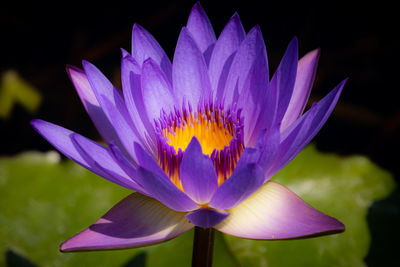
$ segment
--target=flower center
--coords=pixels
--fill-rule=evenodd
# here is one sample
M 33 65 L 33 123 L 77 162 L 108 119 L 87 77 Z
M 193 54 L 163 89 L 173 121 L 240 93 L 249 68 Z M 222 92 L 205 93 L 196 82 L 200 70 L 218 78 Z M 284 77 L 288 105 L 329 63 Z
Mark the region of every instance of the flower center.
M 244 148 L 243 143 L 243 121 L 240 116 L 240 112 L 234 107 L 224 110 L 223 105 L 214 105 L 211 101 L 201 102 L 198 106 L 197 111 L 193 111 L 190 102 L 187 106 L 184 104 L 181 109 L 174 108 L 174 112 L 168 113 L 162 111 L 161 117 L 155 122 L 156 126 L 158 153 L 158 163 L 177 187 L 183 189 L 179 177 L 179 168 L 183 153 L 194 136 L 198 139 L 202 147 L 203 153 L 209 156 L 213 162 L 216 171 L 218 175 L 218 184 L 220 185 L 231 175 Z

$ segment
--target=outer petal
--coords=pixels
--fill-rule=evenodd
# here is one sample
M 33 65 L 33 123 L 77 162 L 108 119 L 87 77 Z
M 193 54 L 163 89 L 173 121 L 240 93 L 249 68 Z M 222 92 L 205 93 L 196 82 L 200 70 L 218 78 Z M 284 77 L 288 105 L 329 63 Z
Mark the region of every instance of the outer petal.
M 267 175 L 271 165 L 274 161 L 279 150 L 280 140 L 280 126 L 279 124 L 267 130 L 260 131 L 259 137 L 256 142 L 256 146 L 260 152 L 260 155 L 258 163 L 264 170 Z M 265 182 L 271 178 L 271 175 L 267 176 L 265 176 Z
M 56 148 L 67 157 L 93 172 L 112 182 L 130 189 L 136 190 L 138 189 L 138 185 L 128 177 L 124 171 L 118 167 L 113 160 L 109 156 L 105 147 L 99 146 L 97 151 L 98 155 L 94 155 L 97 157 L 97 161 L 95 160 L 85 152 L 82 149 L 74 140 L 73 136 L 79 136 L 79 135 L 67 129 L 45 121 L 39 120 L 34 120 L 30 122 L 34 128 L 47 140 Z M 114 170 L 114 175 L 106 171 L 108 169 Z
M 124 101 L 120 93 L 102 73 L 92 64 L 84 60 L 82 63 L 89 81 L 92 87 L 98 101 L 104 112 L 116 131 L 124 147 L 131 157 L 135 160 L 135 156 L 133 152 L 133 141 L 141 143 L 143 142 L 136 128 L 132 122 Z
M 281 138 L 282 138 L 278 154 L 276 157 L 273 168 L 267 176 L 271 176 L 282 168 L 300 152 L 312 139 L 317 133 L 326 121 L 334 108 L 337 102 L 346 81 L 345 79 L 333 90 L 326 96 L 316 104 L 300 118 L 282 133 Z
M 145 190 L 139 185 L 130 178 L 133 177 L 132 173 L 127 172 L 116 162 L 112 156 L 112 152 L 107 148 L 89 139 L 78 134 L 73 134 L 72 137 L 76 145 L 77 149 L 85 159 L 89 162 L 93 161 L 93 165 L 97 166 L 112 177 L 115 177 L 115 181 L 112 181 L 123 186 L 128 185 L 132 189 L 141 193 Z
M 108 115 L 112 123 L 117 131 L 120 138 L 124 147 L 128 152 L 130 157 L 136 162 L 137 161 L 136 156 L 133 149 L 133 142 L 141 142 L 140 138 L 138 138 L 136 134 L 137 132 L 129 117 L 127 117 L 127 114 L 122 115 L 119 108 L 124 109 L 123 103 L 119 101 L 119 103 L 115 107 L 106 97 L 102 96 L 102 100 L 104 107 L 104 109 Z
M 327 234 L 338 233 L 344 231 L 345 227 L 341 222 L 334 218 L 324 214 L 313 208 L 295 194 L 285 187 L 275 182 L 269 181 L 262 186 L 257 192 L 239 205 L 229 210 L 231 215 L 220 224 L 214 227 L 220 231 L 238 237 L 253 239 L 287 239 L 308 237 Z
M 238 170 L 236 169 L 230 178 L 229 178 L 218 188 L 210 202 L 208 206 L 218 209 L 229 209 L 239 204 L 260 188 L 264 181 L 264 173 L 261 167 L 256 164 L 251 163 L 246 165 L 242 168 Z
M 297 71 L 296 78 L 292 95 L 288 107 L 284 116 L 282 120 L 281 128 L 281 132 L 284 130 L 299 117 L 300 117 L 305 108 L 307 102 L 311 91 L 312 85 L 314 81 L 317 68 L 317 65 L 320 53 L 319 48 L 308 53 L 303 57 L 299 60 L 298 65 Z
M 148 153 L 137 143 L 135 143 L 134 146 L 135 154 L 137 155 L 138 163 L 140 166 L 152 172 L 165 179 L 169 180 L 169 178 L 168 177 L 164 171 L 152 156 Z
M 83 250 L 100 250 L 129 248 L 149 245 L 162 242 L 173 238 L 187 231 L 194 226 L 185 219 L 184 214 L 169 209 L 154 199 L 147 197 L 137 193 L 134 193 L 122 200 L 90 227 L 69 239 L 60 245 L 60 250 L 64 252 Z
M 225 88 L 218 88 L 217 99 L 225 98 L 225 104 L 228 106 L 237 100 L 237 98 L 242 92 L 244 84 L 248 76 L 250 70 L 253 65 L 256 58 L 264 57 L 266 62 L 267 62 L 265 46 L 261 31 L 259 26 L 255 26 L 248 34 L 241 44 L 236 53 L 233 60 L 226 82 Z M 265 74 L 267 78 L 266 79 L 268 82 L 268 70 Z
M 180 34 L 174 56 L 172 76 L 173 82 L 174 92 L 177 98 L 178 103 L 181 104 L 185 98 L 195 107 L 196 107 L 199 101 L 200 97 L 209 97 L 211 93 L 211 88 L 209 79 L 207 66 L 203 56 L 196 43 L 187 29 L 183 28 Z
M 67 66 L 67 71 L 70 78 L 74 85 L 81 100 L 83 105 L 101 136 L 106 142 L 110 142 L 112 139 L 117 145 L 121 146 L 121 142 L 115 130 L 100 106 L 84 71 L 76 67 L 72 66 Z
M 207 228 L 212 227 L 220 223 L 224 220 L 229 216 L 229 213 L 225 211 L 219 211 L 211 209 L 199 209 L 184 216 L 194 225 L 204 228 Z
M 270 90 L 276 90 L 278 98 L 278 107 L 275 119 L 276 122 L 280 122 L 282 119 L 286 111 L 292 96 L 294 86 L 296 78 L 297 67 L 298 59 L 298 42 L 296 36 L 289 44 L 287 49 L 273 77 L 272 77 L 270 86 L 271 86 Z
M 147 140 L 143 143 L 147 145 L 148 151 L 152 151 L 154 147 L 155 141 L 155 136 L 152 121 L 150 121 L 145 110 L 145 104 L 144 104 L 141 86 L 141 67 L 134 58 L 126 53 L 121 62 L 121 79 L 123 91 L 124 98 L 127 108 L 132 119 L 142 140 Z
M 242 42 L 246 35 L 240 20 L 239 16 L 236 12 L 226 25 L 223 30 L 216 43 L 211 56 L 209 67 L 209 72 L 211 84 L 214 94 L 215 99 L 219 87 L 221 92 L 224 88 L 227 77 L 233 60 L 234 54 Z
M 192 200 L 183 192 L 179 189 L 168 179 L 163 178 L 152 172 L 146 169 L 139 167 L 137 172 L 138 176 L 135 180 L 144 187 L 146 191 L 150 193 L 152 196 L 171 209 L 178 211 L 191 211 L 199 207 L 193 200 Z
M 162 109 L 168 114 L 173 108 L 175 104 L 175 100 L 172 94 L 172 88 L 170 83 L 165 75 L 156 63 L 155 61 L 150 58 L 145 60 L 142 67 L 141 83 L 143 99 L 148 116 L 151 122 L 155 119 L 160 117 L 160 112 Z
M 192 35 L 200 50 L 203 53 L 208 49 L 210 45 L 214 44 L 216 40 L 215 34 L 211 24 L 204 10 L 199 2 L 197 2 L 192 9 L 187 22 L 187 28 Z
M 180 177 L 185 193 L 198 203 L 204 204 L 209 202 L 214 193 L 218 187 L 217 175 L 215 171 L 214 166 L 210 158 L 202 153 L 202 149 L 200 144 L 194 136 L 185 151 L 180 166 Z
M 258 150 L 260 149 L 247 147 L 244 150 L 240 156 L 238 163 L 237 163 L 235 168 L 238 170 L 244 167 L 249 164 L 259 163 L 258 162 L 260 155 L 260 151 Z
M 253 146 L 254 143 L 262 127 L 266 127 L 265 124 L 266 120 L 265 117 L 272 114 L 268 114 L 271 108 L 271 107 L 265 105 L 264 101 L 268 86 L 268 65 L 267 58 L 263 56 L 255 58 L 252 66 L 249 72 L 238 100 L 238 108 L 242 109 L 242 113 L 244 118 L 244 142 L 245 146 Z
M 135 24 L 132 31 L 132 55 L 137 61 L 141 66 L 146 59 L 151 58 L 157 63 L 164 72 L 167 78 L 171 81 L 172 65 L 168 57 L 162 48 L 153 36 L 147 31 L 139 25 Z

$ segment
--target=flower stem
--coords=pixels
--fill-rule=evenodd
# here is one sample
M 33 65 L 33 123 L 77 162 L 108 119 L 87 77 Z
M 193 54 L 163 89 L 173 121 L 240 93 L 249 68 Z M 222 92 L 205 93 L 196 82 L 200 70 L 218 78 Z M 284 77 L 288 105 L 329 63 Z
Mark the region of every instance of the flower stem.
M 194 239 L 193 246 L 192 263 L 192 267 L 212 267 L 212 261 L 214 242 L 214 228 L 202 228 L 196 226 L 195 229 Z

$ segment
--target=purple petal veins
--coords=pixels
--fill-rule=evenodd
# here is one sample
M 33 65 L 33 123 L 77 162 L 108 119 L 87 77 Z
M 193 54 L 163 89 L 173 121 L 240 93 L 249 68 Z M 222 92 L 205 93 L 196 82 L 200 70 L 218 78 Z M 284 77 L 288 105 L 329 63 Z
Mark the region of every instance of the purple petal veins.
M 268 240 L 281 239 L 291 239 L 295 238 L 316 236 L 326 234 L 343 232 L 345 228 L 341 222 L 334 218 L 317 211 L 288 189 L 278 183 L 270 181 L 264 184 L 262 188 L 249 198 L 236 207 L 229 210 L 230 216 L 215 228 L 222 232 L 239 237 L 254 239 L 264 239 Z
M 133 193 L 121 201 L 91 226 L 61 244 L 60 251 L 98 250 L 115 249 L 138 247 L 162 242 L 173 238 L 193 228 L 193 224 L 188 222 L 183 213 L 177 212 L 170 209 L 153 199 L 137 193 Z

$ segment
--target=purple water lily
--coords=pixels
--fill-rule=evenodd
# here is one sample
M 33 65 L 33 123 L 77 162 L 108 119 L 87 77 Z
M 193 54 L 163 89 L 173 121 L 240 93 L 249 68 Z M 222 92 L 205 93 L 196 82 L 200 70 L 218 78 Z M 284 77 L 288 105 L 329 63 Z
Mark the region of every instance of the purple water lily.
M 64 128 L 42 120 L 32 120 L 33 127 L 64 155 L 103 178 L 134 191 L 88 228 L 69 239 L 60 246 L 62 251 L 114 249 L 144 246 L 169 240 L 195 227 L 213 228 L 227 234 L 244 238 L 269 240 L 300 238 L 342 232 L 345 226 L 336 219 L 317 211 L 284 186 L 270 179 L 300 152 L 316 134 L 328 118 L 336 103 L 346 81 L 343 81 L 319 102 L 314 104 L 303 114 L 315 76 L 319 50 L 311 51 L 299 60 L 297 38 L 291 41 L 274 75 L 270 80 L 266 51 L 260 28 L 256 26 L 246 34 L 237 14 L 233 14 L 217 40 L 210 22 L 200 4 L 196 4 L 191 11 L 187 24 L 180 33 L 172 63 L 153 36 L 136 23 L 133 28 L 131 54 L 123 49 L 121 72 L 122 90 L 116 89 L 104 75 L 91 63 L 83 61 L 83 70 L 68 65 L 68 73 L 87 112 L 107 145 L 102 145 Z

